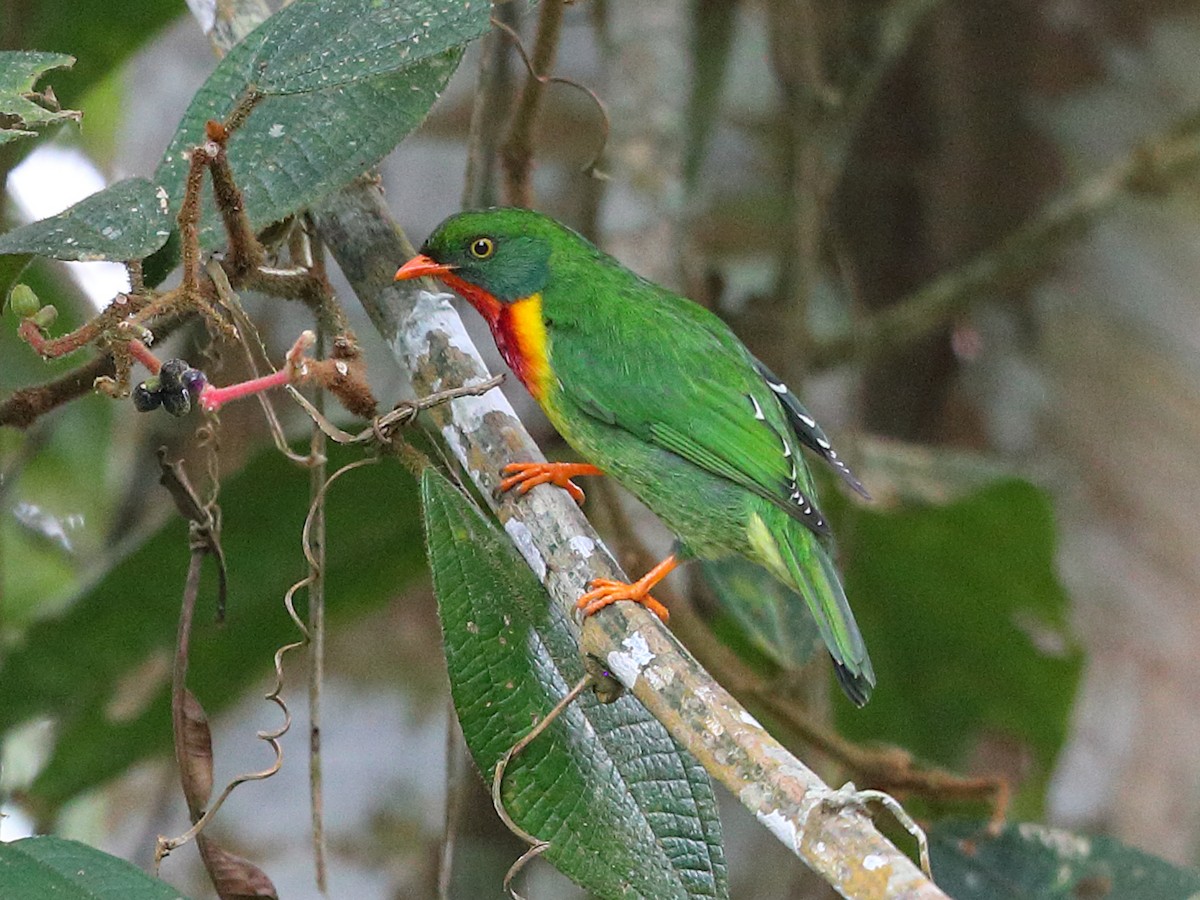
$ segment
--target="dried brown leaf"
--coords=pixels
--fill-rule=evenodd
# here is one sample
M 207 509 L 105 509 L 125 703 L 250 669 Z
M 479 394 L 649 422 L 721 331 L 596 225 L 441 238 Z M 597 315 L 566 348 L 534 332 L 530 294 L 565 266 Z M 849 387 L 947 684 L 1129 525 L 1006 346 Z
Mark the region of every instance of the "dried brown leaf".
M 183 705 L 183 738 L 180 744 L 181 757 L 178 761 L 180 768 L 182 787 L 193 819 L 202 814 L 210 799 L 213 786 L 213 755 L 211 734 L 203 707 L 190 691 L 185 691 Z
M 270 878 L 259 868 L 249 861 L 223 849 L 203 833 L 196 838 L 201 856 L 211 879 L 221 900 L 256 900 L 260 898 L 270 898 L 278 900 L 278 894 Z

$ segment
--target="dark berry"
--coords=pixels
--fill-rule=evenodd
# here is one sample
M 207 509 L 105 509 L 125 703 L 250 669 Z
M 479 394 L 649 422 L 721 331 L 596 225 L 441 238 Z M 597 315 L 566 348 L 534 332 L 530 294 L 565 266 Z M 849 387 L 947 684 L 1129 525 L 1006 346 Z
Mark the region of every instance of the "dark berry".
M 164 361 L 159 372 L 159 376 L 163 391 L 169 393 L 177 393 L 185 388 L 180 378 L 189 368 L 188 363 L 182 359 L 175 358 Z
M 176 391 L 163 391 L 161 395 L 161 401 L 164 409 L 172 416 L 181 417 L 187 414 L 191 408 L 191 398 L 186 390 L 181 389 Z
M 158 391 L 148 386 L 148 382 L 143 382 L 136 385 L 132 391 L 132 398 L 135 408 L 140 412 L 148 412 L 153 410 L 161 404 L 161 396 Z

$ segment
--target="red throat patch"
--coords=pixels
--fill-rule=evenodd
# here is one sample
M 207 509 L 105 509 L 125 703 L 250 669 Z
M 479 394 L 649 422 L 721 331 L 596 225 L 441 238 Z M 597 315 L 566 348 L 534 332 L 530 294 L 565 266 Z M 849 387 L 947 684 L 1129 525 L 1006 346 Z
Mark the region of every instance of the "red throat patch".
M 535 294 L 511 303 L 504 303 L 485 290 L 447 271 L 436 277 L 467 300 L 486 320 L 501 355 L 509 367 L 537 400 L 541 401 L 549 380 L 549 365 L 546 330 L 541 312 L 541 294 Z

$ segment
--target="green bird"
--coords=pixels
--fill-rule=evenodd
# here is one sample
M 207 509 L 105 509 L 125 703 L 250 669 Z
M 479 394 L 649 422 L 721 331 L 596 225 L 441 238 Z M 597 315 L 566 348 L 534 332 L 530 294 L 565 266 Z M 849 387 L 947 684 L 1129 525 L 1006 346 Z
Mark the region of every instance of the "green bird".
M 564 438 L 589 464 L 521 463 L 509 466 L 502 490 L 554 483 L 582 502 L 583 494 L 569 479 L 577 475 L 610 474 L 639 498 L 679 537 L 675 551 L 634 584 L 598 579 L 578 601 L 586 616 L 619 599 L 640 602 L 666 620 L 666 611 L 649 590 L 685 559 L 743 555 L 801 594 L 817 623 L 845 693 L 861 707 L 875 684 L 873 667 L 832 561 L 830 529 L 817 505 L 812 477 L 800 455 L 802 446 L 814 451 L 857 492 L 867 494 L 796 396 L 749 352 L 724 322 L 704 308 L 638 276 L 572 230 L 543 215 L 523 209 L 492 209 L 455 214 L 439 225 L 414 258 L 398 269 L 396 280 L 432 276 L 462 296 L 486 319 L 502 356 Z

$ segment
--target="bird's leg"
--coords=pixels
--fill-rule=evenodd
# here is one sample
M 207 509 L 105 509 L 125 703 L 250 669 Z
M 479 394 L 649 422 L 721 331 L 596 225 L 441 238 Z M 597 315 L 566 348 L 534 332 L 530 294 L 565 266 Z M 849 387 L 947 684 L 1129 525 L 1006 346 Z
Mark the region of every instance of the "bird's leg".
M 499 490 L 503 492 L 517 488 L 522 495 L 535 486 L 548 483 L 564 488 L 577 503 L 582 504 L 585 498 L 584 492 L 569 479 L 578 476 L 603 474 L 601 470 L 589 464 L 542 462 L 529 462 L 527 463 L 512 463 L 505 466 L 503 472 L 511 474 L 500 483 Z
M 589 584 L 590 590 L 578 599 L 577 604 L 586 618 L 613 602 L 628 600 L 644 605 L 664 622 L 668 620 L 669 615 L 665 606 L 650 595 L 649 591 L 679 565 L 679 561 L 674 552 L 654 567 L 636 582 L 628 583 L 610 579 L 595 579 Z

